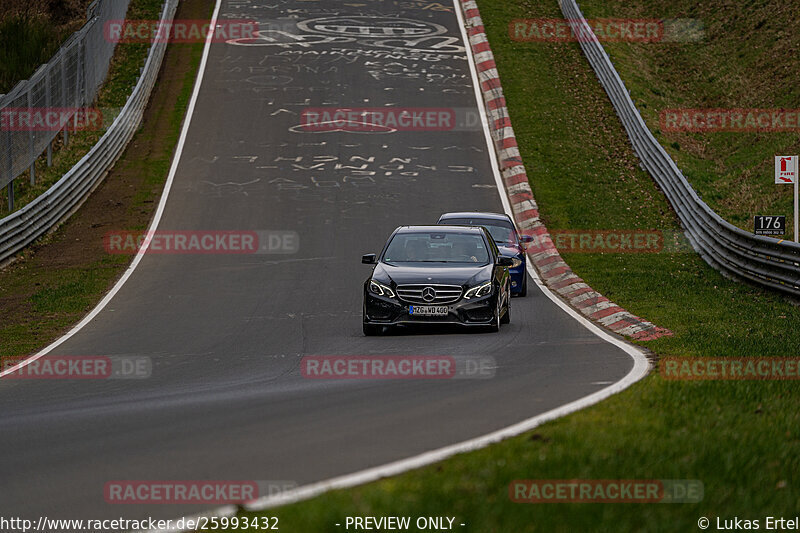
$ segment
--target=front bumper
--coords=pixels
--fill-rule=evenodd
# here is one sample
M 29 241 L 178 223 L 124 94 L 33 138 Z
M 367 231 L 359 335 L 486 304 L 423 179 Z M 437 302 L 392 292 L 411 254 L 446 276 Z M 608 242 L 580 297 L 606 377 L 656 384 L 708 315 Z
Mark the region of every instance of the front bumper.
M 497 299 L 496 290 L 493 294 L 480 298 L 467 299 L 462 298 L 456 302 L 447 305 L 449 311 L 446 316 L 419 316 L 410 314 L 410 306 L 420 304 L 414 304 L 402 301 L 396 298 L 389 298 L 366 291 L 364 298 L 364 323 L 374 325 L 443 324 L 455 324 L 467 326 L 485 326 L 493 323 Z

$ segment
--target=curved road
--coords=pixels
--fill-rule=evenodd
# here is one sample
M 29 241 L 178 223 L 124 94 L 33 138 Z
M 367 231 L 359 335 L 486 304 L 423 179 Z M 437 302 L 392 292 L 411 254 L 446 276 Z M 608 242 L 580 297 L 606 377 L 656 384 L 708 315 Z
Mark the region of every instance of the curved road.
M 375 466 L 488 433 L 597 391 L 627 374 L 634 364 L 622 350 L 599 339 L 558 308 L 531 283 L 528 298 L 514 300 L 512 322 L 497 334 L 456 331 L 415 331 L 368 339 L 360 333 L 361 287 L 371 268 L 360 264 L 361 254 L 379 251 L 389 233 L 400 224 L 433 223 L 442 212 L 456 210 L 502 210 L 482 130 L 468 123 L 454 131 L 302 131 L 302 110 L 317 107 L 403 107 L 455 109 L 459 120 L 477 114 L 476 99 L 456 17 L 449 3 L 376 0 L 364 3 L 270 0 L 263 5 L 247 0 L 223 1 L 220 18 L 256 18 L 266 30 L 258 40 L 212 44 L 201 91 L 159 230 L 290 231 L 299 235 L 299 249 L 291 254 L 145 255 L 134 274 L 98 316 L 56 350 L 56 355 L 146 356 L 153 364 L 149 379 L 65 380 L 0 380 L 0 515 L 32 518 L 175 517 L 199 512 L 215 505 L 111 505 L 104 501 L 104 485 L 112 480 L 289 480 L 300 485 Z M 493 357 L 497 366 L 493 379 L 377 381 L 304 379 L 300 371 L 300 358 L 309 355 L 449 355 Z

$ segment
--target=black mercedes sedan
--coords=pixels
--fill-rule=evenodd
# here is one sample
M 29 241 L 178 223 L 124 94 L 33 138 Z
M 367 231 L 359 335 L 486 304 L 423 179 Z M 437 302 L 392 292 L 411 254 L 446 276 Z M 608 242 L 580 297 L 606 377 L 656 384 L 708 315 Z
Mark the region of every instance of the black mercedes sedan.
M 376 265 L 364 285 L 363 329 L 365 335 L 377 335 L 387 326 L 418 324 L 457 324 L 467 326 L 480 326 L 498 332 L 501 324 L 510 322 L 510 269 L 512 259 L 501 254 L 494 240 L 484 227 L 475 227 L 438 225 L 434 226 L 404 226 L 396 229 L 389 238 L 380 255 L 370 254 L 362 256 L 362 263 Z

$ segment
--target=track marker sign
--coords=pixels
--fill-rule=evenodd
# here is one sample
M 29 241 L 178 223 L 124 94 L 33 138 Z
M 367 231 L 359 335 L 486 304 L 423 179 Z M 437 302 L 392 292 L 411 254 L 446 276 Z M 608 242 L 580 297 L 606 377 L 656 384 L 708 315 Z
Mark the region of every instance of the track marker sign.
M 775 236 L 784 236 L 786 229 L 786 217 L 782 215 L 776 216 L 758 215 L 754 217 L 754 235 Z
M 775 156 L 775 184 L 794 184 L 794 238 L 795 242 L 800 242 L 798 231 L 799 227 L 798 222 L 798 181 L 798 156 Z

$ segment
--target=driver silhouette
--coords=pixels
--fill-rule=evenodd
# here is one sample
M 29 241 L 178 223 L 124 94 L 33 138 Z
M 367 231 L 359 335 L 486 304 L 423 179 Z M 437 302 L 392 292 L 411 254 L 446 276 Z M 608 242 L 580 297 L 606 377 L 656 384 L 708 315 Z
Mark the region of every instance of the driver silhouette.
M 408 261 L 421 261 L 425 260 L 427 253 L 427 247 L 423 241 L 417 240 L 411 240 L 406 243 L 406 256 Z
M 475 247 L 472 243 L 465 242 L 461 242 L 454 245 L 453 249 L 457 257 L 466 257 L 469 261 L 473 262 L 477 262 L 476 252 Z

